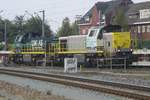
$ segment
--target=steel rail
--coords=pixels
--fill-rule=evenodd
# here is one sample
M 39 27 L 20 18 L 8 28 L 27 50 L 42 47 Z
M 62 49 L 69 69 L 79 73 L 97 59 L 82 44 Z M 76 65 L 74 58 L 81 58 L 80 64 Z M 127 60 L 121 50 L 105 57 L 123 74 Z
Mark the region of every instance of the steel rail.
M 65 75 L 55 74 L 48 74 L 33 72 L 17 70 L 4 69 L 0 69 L 0 73 L 2 74 L 6 74 L 13 75 L 21 77 L 30 78 L 39 80 L 52 82 L 72 86 L 79 87 L 92 90 L 104 92 L 117 95 L 123 96 L 131 98 L 133 98 L 141 100 L 149 100 L 150 98 L 150 89 L 149 87 L 137 86 L 126 84 L 110 82 L 97 80 L 93 80 L 79 77 Z
M 101 84 L 105 85 L 114 86 L 122 88 L 128 88 L 136 90 L 145 91 L 150 92 L 150 87 L 142 86 L 138 85 L 128 84 L 116 82 L 105 81 L 99 80 L 90 79 L 83 77 L 72 76 L 59 74 L 47 73 L 49 74 L 44 73 L 34 72 L 28 71 L 16 70 L 4 69 L 0 69 L 1 70 L 5 71 L 18 72 L 29 74 L 39 75 L 44 76 L 58 78 L 65 79 L 74 80 L 82 82 L 87 82 L 97 84 Z

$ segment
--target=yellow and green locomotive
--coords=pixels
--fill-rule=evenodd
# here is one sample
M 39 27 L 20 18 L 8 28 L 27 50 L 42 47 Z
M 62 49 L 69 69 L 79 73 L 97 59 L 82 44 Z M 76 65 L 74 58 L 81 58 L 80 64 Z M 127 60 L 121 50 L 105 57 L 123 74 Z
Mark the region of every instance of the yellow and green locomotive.
M 79 63 L 81 63 L 86 64 L 91 66 L 94 65 L 95 67 L 96 61 L 97 59 L 111 57 L 111 58 L 115 57 L 123 57 L 128 59 L 132 56 L 131 41 L 130 33 L 128 32 L 121 32 L 121 27 L 117 25 L 108 25 L 110 26 L 106 26 L 94 27 L 90 29 L 88 34 L 86 35 L 78 35 L 63 37 L 55 38 L 57 37 L 45 38 L 40 38 L 40 36 L 33 36 L 37 38 L 32 38 L 32 34 L 28 34 L 28 37 L 26 34 L 23 36 L 17 36 L 15 42 L 14 51 L 15 53 L 13 57 L 14 58 L 13 62 L 20 62 L 22 63 L 27 62 L 36 63 L 43 60 L 47 60 L 47 63 L 52 62 L 54 63 L 63 62 L 64 58 L 73 57 L 77 58 Z

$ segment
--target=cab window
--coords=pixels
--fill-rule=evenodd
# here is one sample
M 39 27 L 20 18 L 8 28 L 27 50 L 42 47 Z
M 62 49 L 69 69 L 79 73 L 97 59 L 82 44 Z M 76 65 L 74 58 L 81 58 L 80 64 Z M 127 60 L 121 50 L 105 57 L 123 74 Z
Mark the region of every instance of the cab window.
M 91 30 L 90 35 L 89 33 L 89 37 L 93 37 L 96 36 L 97 30 Z

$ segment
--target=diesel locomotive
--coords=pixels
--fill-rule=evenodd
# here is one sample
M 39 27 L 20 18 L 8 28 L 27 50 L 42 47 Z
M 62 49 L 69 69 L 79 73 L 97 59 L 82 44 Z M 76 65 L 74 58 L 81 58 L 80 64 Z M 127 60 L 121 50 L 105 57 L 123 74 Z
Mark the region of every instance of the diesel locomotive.
M 14 62 L 17 63 L 26 63 L 36 64 L 41 61 L 43 61 L 43 59 L 47 61 L 47 65 L 49 62 L 53 62 L 55 64 L 62 63 L 64 62 L 64 58 L 73 57 L 77 58 L 78 62 L 79 63 L 86 64 L 91 66 L 96 64 L 97 60 L 98 59 L 109 58 L 107 57 L 115 58 L 119 58 L 124 57 L 122 58 L 130 59 L 131 56 L 132 58 L 131 39 L 130 32 L 122 32 L 121 26 L 117 25 L 110 25 L 108 26 L 92 27 L 89 31 L 87 35 L 77 35 L 62 37 L 55 37 L 55 36 L 48 38 L 43 38 L 38 34 L 33 33 L 29 33 L 22 35 L 18 35 L 15 40 L 14 45 L 13 51 L 15 52 L 12 57 Z

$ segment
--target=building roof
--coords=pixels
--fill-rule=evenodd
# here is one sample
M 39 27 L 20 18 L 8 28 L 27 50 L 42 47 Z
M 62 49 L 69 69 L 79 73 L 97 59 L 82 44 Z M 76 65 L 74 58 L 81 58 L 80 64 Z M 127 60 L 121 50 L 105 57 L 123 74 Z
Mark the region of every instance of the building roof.
M 102 14 L 106 14 L 110 12 L 111 11 L 115 10 L 116 7 L 120 6 L 120 4 L 124 1 L 128 1 L 131 5 L 133 3 L 132 0 L 111 0 L 113 1 L 102 2 L 98 2 L 84 15 L 81 19 L 79 23 L 82 24 L 82 23 L 86 23 L 86 20 L 84 19 L 92 17 L 92 10 L 94 7 L 95 5 L 97 9 L 97 11 L 101 11 Z
M 144 18 L 146 19 L 142 18 L 144 19 L 140 19 L 140 14 L 139 10 L 148 9 L 150 9 L 150 1 L 146 2 L 138 3 L 130 5 L 130 7 L 127 13 L 127 16 L 133 15 L 137 15 L 137 18 L 132 18 L 132 19 L 128 17 L 128 20 L 129 24 L 139 23 L 144 22 L 149 22 L 150 20 L 150 18 Z
M 104 12 L 108 9 L 109 5 L 109 2 L 97 2 L 96 5 L 97 10 L 100 11 L 101 9 L 101 13 L 106 13 Z
M 150 1 L 147 2 L 137 3 L 130 5 L 130 10 L 129 8 L 128 13 L 134 13 L 132 12 L 136 13 L 134 12 L 139 12 L 139 10 L 146 9 L 150 9 Z
M 98 2 L 84 15 L 80 20 L 80 24 L 85 23 L 86 23 L 86 18 L 88 18 L 92 17 L 92 11 L 94 7 L 95 5 L 97 9 L 99 12 L 101 10 L 103 14 L 108 7 L 108 2 Z

